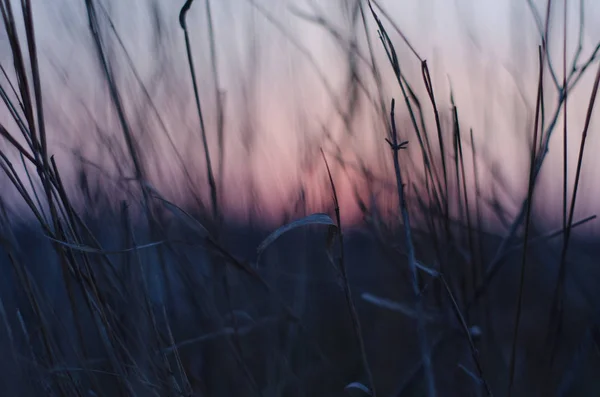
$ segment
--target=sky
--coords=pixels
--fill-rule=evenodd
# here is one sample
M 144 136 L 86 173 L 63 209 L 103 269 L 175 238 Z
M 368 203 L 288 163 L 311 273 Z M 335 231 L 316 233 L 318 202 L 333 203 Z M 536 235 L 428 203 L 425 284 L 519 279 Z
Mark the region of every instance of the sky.
M 187 18 L 211 152 L 224 180 L 220 198 L 229 213 L 244 217 L 250 210 L 278 223 L 283 209 L 291 207 L 303 187 L 311 210 L 322 210 L 331 198 L 319 149 L 323 147 L 332 164 L 344 217 L 350 221 L 359 219 L 352 181 L 356 181 L 351 167 L 343 169 L 334 163 L 337 150 L 350 165 L 362 161 L 389 184 L 375 189 L 383 195 L 389 188 L 392 165 L 385 141 L 385 127 L 364 92 L 355 111 L 350 133 L 337 111 L 348 106 L 347 80 L 351 70 L 347 50 L 353 32 L 345 1 L 303 0 L 211 0 L 216 59 L 213 70 L 205 1 L 195 0 Z M 528 166 L 528 143 L 532 135 L 538 71 L 537 50 L 540 40 L 534 15 L 525 0 L 378 0 L 422 59 L 426 59 L 431 71 L 437 103 L 447 122 L 451 86 L 464 135 L 472 128 L 480 160 L 481 179 L 486 192 L 498 194 L 508 213 L 513 215 L 526 189 Z M 132 126 L 142 140 L 154 142 L 154 151 L 148 150 L 148 167 L 159 190 L 179 200 L 187 195 L 181 180 L 182 170 L 161 126 L 161 120 L 207 197 L 204 178 L 205 167 L 182 31 L 178 23 L 179 3 L 171 0 L 103 0 L 98 7 L 105 40 Z M 118 172 L 105 147 L 98 143 L 98 134 L 119 139 L 119 128 L 94 54 L 83 0 L 33 0 L 47 115 L 53 148 L 66 175 L 73 167 L 74 151 L 103 166 L 114 179 Z M 535 205 L 551 224 L 557 224 L 561 204 L 562 176 L 562 119 L 558 120 Z M 580 137 L 596 68 L 591 67 L 569 100 L 569 179 L 573 181 Z M 593 123 L 586 150 L 576 219 L 599 211 L 600 184 L 595 182 L 595 149 L 600 143 Z M 378 12 L 397 49 L 403 71 L 425 106 L 431 133 L 435 127 L 421 76 L 420 63 L 378 8 Z M 373 53 L 382 76 L 387 110 L 393 97 L 401 104 L 401 95 L 378 37 L 372 15 L 365 14 Z M 563 1 L 552 1 L 549 53 L 558 75 L 562 79 Z M 584 0 L 583 61 L 600 41 L 600 27 L 592 22 L 600 17 L 600 4 L 593 0 Z M 578 43 L 580 0 L 567 0 L 567 48 L 569 65 Z M 216 78 L 224 110 L 225 154 L 222 169 L 218 166 Z M 358 58 L 357 67 L 369 96 L 378 97 L 367 63 Z M 404 108 L 398 107 L 397 116 L 401 136 L 417 145 Z M 549 120 L 557 100 L 557 92 L 548 78 L 543 86 Z M 7 66 L 12 61 L 4 33 L 0 37 L 0 61 Z M 357 45 L 362 54 L 370 54 L 364 30 L 359 23 Z M 501 173 L 506 189 L 490 176 L 491 169 Z M 542 19 L 547 1 L 533 1 Z M 359 181 L 357 189 L 367 202 L 367 184 Z M 393 198 L 380 198 L 385 206 L 395 207 Z M 347 40 L 339 42 L 331 33 L 336 32 Z M 115 31 L 106 21 L 109 14 Z M 152 105 L 158 109 L 160 120 L 154 113 Z

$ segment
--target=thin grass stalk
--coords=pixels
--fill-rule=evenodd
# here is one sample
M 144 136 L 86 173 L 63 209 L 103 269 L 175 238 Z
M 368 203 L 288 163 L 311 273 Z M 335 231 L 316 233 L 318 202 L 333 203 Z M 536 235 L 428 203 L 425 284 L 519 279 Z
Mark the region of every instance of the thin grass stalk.
M 552 362 L 555 354 L 557 340 L 557 336 L 561 329 L 563 320 L 562 317 L 564 309 L 565 280 L 566 268 L 566 258 L 570 240 L 578 190 L 580 181 L 583 162 L 583 157 L 596 98 L 600 83 L 600 67 L 599 65 L 593 86 L 588 106 L 584 127 L 582 134 L 578 156 L 572 196 L 570 204 L 568 222 L 565 233 L 563 246 L 561 252 L 559 271 L 553 302 L 553 310 L 556 314 L 556 325 L 549 330 L 555 334 L 553 345 L 551 349 L 551 360 Z
M 483 368 L 481 363 L 479 351 L 477 349 L 466 320 L 461 312 L 458 304 L 445 277 L 442 273 L 439 273 L 439 277 L 450 299 L 454 313 L 461 326 L 461 328 L 469 344 L 470 351 L 474 362 L 477 368 L 479 379 L 488 397 L 492 397 L 493 394 L 489 385 L 484 375 Z
M 404 228 L 404 235 L 412 281 L 412 286 L 417 314 L 417 327 L 423 365 L 427 387 L 427 393 L 428 397 L 435 397 L 437 394 L 436 390 L 431 356 L 426 334 L 424 312 L 422 300 L 422 295 L 419 286 L 416 257 L 412 238 L 412 234 L 409 216 L 400 166 L 399 157 L 399 151 L 406 147 L 407 142 L 399 143 L 395 120 L 395 100 L 392 98 L 390 120 L 391 118 L 391 141 L 387 140 L 392 150 L 400 210 Z
M 419 100 L 404 75 L 399 74 L 398 79 L 398 83 L 400 87 L 411 118 L 422 154 L 425 172 L 425 186 L 430 206 L 434 205 L 437 211 L 442 213 L 444 199 L 441 195 L 443 190 L 441 181 L 436 168 L 432 163 L 433 156 L 430 142 L 424 119 L 423 111 Z M 420 129 L 417 125 L 412 105 L 410 100 L 415 103 L 420 119 Z M 439 247 L 437 233 L 433 233 L 432 237 L 435 241 L 435 246 Z M 436 251 L 440 260 L 442 255 L 437 248 Z M 408 92 L 409 97 L 405 96 Z M 430 220 L 433 224 L 433 219 Z
M 17 91 L 9 77 L 4 66 L 0 65 L 0 70 L 7 81 L 11 90 L 13 94 L 17 100 L 19 105 L 19 107 L 24 114 L 24 106 L 21 100 Z M 16 108 L 12 110 L 14 110 L 16 115 L 17 114 L 20 118 L 20 116 L 17 111 L 16 113 Z M 4 91 L 4 89 L 1 90 Z
M 205 159 L 207 168 L 207 176 L 211 194 L 211 201 L 213 214 L 213 221 L 218 223 L 219 210 L 217 198 L 217 188 L 212 167 L 210 152 L 206 130 L 204 121 L 196 75 L 193 55 L 191 49 L 191 43 L 186 20 L 188 12 L 194 0 L 186 0 L 180 11 L 179 18 L 179 22 L 181 27 L 184 32 L 184 36 L 187 56 L 194 93 L 197 111 L 199 119 L 202 139 L 204 148 Z
M 454 188 L 456 196 L 457 213 L 456 217 L 461 222 L 464 218 L 464 210 L 462 196 L 460 166 L 460 158 L 458 152 L 458 141 L 459 139 L 457 131 L 458 127 L 457 115 L 454 114 L 455 108 L 452 88 L 450 88 L 451 94 L 450 94 L 452 110 L 452 131 L 453 161 L 455 184 Z M 465 303 L 473 280 L 469 273 L 471 265 L 467 259 L 462 264 L 460 271 L 459 281 L 462 292 L 460 296 L 462 303 Z M 465 232 L 464 228 L 460 227 L 453 233 L 456 237 L 456 241 L 454 242 L 457 251 L 460 251 L 464 245 L 466 240 Z
M 211 66 L 212 75 L 215 92 L 214 92 L 217 117 L 217 133 L 219 153 L 218 160 L 218 176 L 219 180 L 218 191 L 222 193 L 224 178 L 225 152 L 225 147 L 224 110 L 223 101 L 220 92 L 220 80 L 218 70 L 218 63 L 216 45 L 216 36 L 214 26 L 211 3 L 211 0 L 205 0 L 205 8 L 207 19 L 207 26 L 209 39 Z
M 475 203 L 477 228 L 478 244 L 478 264 L 481 274 L 485 274 L 485 270 L 483 266 L 485 260 L 484 255 L 482 232 L 483 230 L 483 224 L 480 201 L 481 201 L 481 190 L 479 178 L 479 174 L 477 150 L 475 143 L 473 131 L 471 127 L 470 132 L 470 139 L 472 155 L 473 177 L 475 188 L 475 194 L 476 198 Z
M 60 221 L 53 199 L 51 182 L 52 174 L 48 154 L 46 131 L 40 75 L 38 63 L 35 31 L 30 0 L 22 0 L 21 5 L 25 27 L 29 56 L 29 63 L 34 91 L 32 100 L 28 101 L 32 108 L 30 112 L 32 116 L 29 127 L 31 131 L 36 129 L 33 113 L 35 107 L 37 119 L 37 129 L 39 137 L 39 156 L 43 165 L 43 169 L 37 169 L 42 182 L 46 195 L 47 202 L 54 225 L 55 229 L 59 227 Z M 24 68 L 20 73 L 27 74 Z
M 419 61 L 423 63 L 423 60 L 414 47 L 410 42 L 407 37 L 397 25 L 387 12 L 379 3 L 377 0 L 368 0 L 371 10 L 373 10 L 371 3 L 375 5 L 378 9 L 386 18 L 391 25 L 394 29 L 401 37 L 404 42 Z
M 31 0 L 22 0 L 21 2 L 29 52 L 31 72 L 33 83 L 35 106 L 37 113 L 37 127 L 39 135 L 40 147 L 40 153 L 45 166 L 48 167 L 49 163 L 47 147 L 47 142 L 43 103 L 39 66 L 38 64 L 36 40 L 32 14 L 31 4 Z M 49 189 L 49 182 L 44 178 L 45 184 L 45 188 Z M 30 128 L 35 128 L 35 123 L 31 123 Z M 30 106 L 34 107 L 31 101 Z M 51 206 L 51 198 L 49 203 Z
M 567 123 L 568 119 L 568 103 L 567 98 L 568 94 L 565 90 L 564 95 L 563 120 L 563 193 L 562 202 L 563 200 L 562 216 L 563 228 L 566 229 L 567 225 L 568 187 L 568 127 Z M 564 0 L 563 14 L 563 79 L 562 83 L 563 91 L 567 84 L 567 16 L 568 4 L 567 0 Z
M 337 232 L 338 241 L 340 246 L 340 253 L 338 261 L 339 270 L 342 277 L 344 293 L 346 301 L 350 314 L 360 351 L 363 367 L 368 379 L 371 396 L 376 397 L 377 395 L 373 376 L 369 362 L 364 341 L 360 320 L 354 302 L 348 278 L 345 260 L 343 232 L 341 222 L 341 218 L 338 198 L 335 186 L 328 162 L 322 149 L 321 153 L 326 166 L 332 191 L 335 208 L 336 221 L 338 229 Z
M 448 242 L 452 241 L 449 218 L 450 217 L 449 208 L 449 192 L 448 173 L 445 152 L 445 146 L 439 113 L 435 97 L 432 79 L 426 61 L 423 61 L 421 65 L 423 80 L 433 109 L 438 139 L 443 179 L 443 187 L 444 191 L 443 196 L 444 213 L 442 214 L 444 218 L 444 228 Z M 443 265 L 442 261 L 439 265 Z
M 85 0 L 86 9 L 88 18 L 89 28 L 93 39 L 97 57 L 103 72 L 105 80 L 107 84 L 113 105 L 117 113 L 130 156 L 133 162 L 135 175 L 136 180 L 140 183 L 145 176 L 145 173 L 139 157 L 138 149 L 127 119 L 120 95 L 115 82 L 112 68 L 106 56 L 100 33 L 98 21 L 93 0 Z
M 49 222 L 46 215 L 40 198 L 38 194 L 37 189 L 34 183 L 30 172 L 26 162 L 25 161 L 25 156 L 21 153 L 19 153 L 22 165 L 27 177 L 28 182 L 36 202 L 40 211 L 46 222 Z
M 0 11 L 2 12 L 5 28 L 10 44 L 14 70 L 16 74 L 20 94 L 23 105 L 23 109 L 29 128 L 27 132 L 32 143 L 33 147 L 33 152 L 37 160 L 41 163 L 39 157 L 39 144 L 37 137 L 33 113 L 33 109 L 25 63 L 12 9 L 11 0 L 4 0 L 0 5 Z
M 442 183 L 437 168 L 432 166 L 431 162 L 433 161 L 434 157 L 428 132 L 426 127 L 425 120 L 421 103 L 411 86 L 404 76 L 402 76 L 403 83 L 406 87 L 412 101 L 414 102 L 419 114 L 420 123 L 422 134 L 422 139 L 425 144 L 427 159 L 427 165 L 432 181 L 435 185 L 436 190 L 436 204 L 439 208 L 440 213 L 442 210 L 441 198 L 438 196 L 442 191 Z M 421 139 L 420 134 L 417 138 Z
M 13 102 L 9 97 L 7 93 L 4 88 L 0 85 L 0 95 L 8 110 L 11 116 L 16 123 L 28 146 L 33 153 L 35 151 L 33 142 L 24 120 L 17 110 Z M 23 107 L 22 103 L 19 99 L 17 93 L 14 94 L 17 98 L 21 107 Z M 6 77 L 12 89 L 14 90 L 13 86 L 10 80 Z
M 0 151 L 0 166 L 11 183 L 15 188 L 25 203 L 41 226 L 44 231 L 49 234 L 53 233 L 50 226 L 45 220 L 43 216 L 26 190 L 25 186 L 24 186 L 12 164 L 8 159 L 5 154 Z
M 422 133 L 418 133 L 418 129 L 416 130 L 418 134 L 419 144 L 422 149 L 422 153 L 427 171 L 428 177 L 424 178 L 429 202 L 429 208 L 425 211 L 427 220 L 430 230 L 430 234 L 436 256 L 437 263 L 441 263 L 442 259 L 442 253 L 440 248 L 440 244 L 436 227 L 437 222 L 433 212 L 442 213 L 443 199 L 440 195 L 442 191 L 442 183 L 437 168 L 432 165 L 433 154 L 426 126 L 422 107 L 419 100 L 407 80 L 403 76 L 402 80 L 407 89 L 411 99 L 415 104 L 419 113 L 420 123 Z M 435 206 L 435 211 L 430 211 L 431 203 Z
M 546 14 L 545 18 L 544 31 L 542 39 L 542 46 L 545 56 L 548 61 L 548 66 L 552 80 L 556 88 L 560 93 L 560 87 L 558 79 L 549 55 L 548 56 L 549 51 L 550 27 L 550 20 L 552 8 L 552 0 L 547 0 L 546 7 Z M 546 113 L 545 98 L 543 91 L 542 92 L 541 105 L 540 107 L 541 115 L 540 119 L 541 131 L 545 130 Z M 543 144 L 543 134 L 540 134 L 539 141 L 540 149 Z M 542 90 L 544 89 L 542 86 Z
M 382 78 L 380 70 L 375 59 L 375 55 L 370 33 L 367 22 L 367 20 L 362 0 L 358 0 L 358 4 L 361 17 L 362 26 L 365 34 L 365 38 L 369 52 L 369 58 L 371 62 L 371 68 L 376 85 L 377 89 L 379 104 L 379 111 L 383 120 L 387 121 L 387 116 L 385 108 L 386 104 L 385 103 Z
M 450 83 L 449 91 L 450 89 L 450 100 L 452 116 L 452 148 L 453 152 L 452 155 L 454 170 L 455 185 L 454 188 L 456 196 L 457 213 L 456 215 L 457 219 L 463 219 L 465 209 L 463 205 L 461 185 L 460 160 L 458 150 L 458 134 L 457 129 L 459 128 L 457 124 L 458 120 L 457 113 L 455 114 L 456 107 L 455 105 L 453 88 Z M 457 233 L 459 235 L 457 243 L 460 244 L 464 244 L 464 235 L 463 230 L 459 229 Z
M 542 100 L 542 91 L 544 71 L 544 52 L 540 46 L 539 51 L 539 72 L 538 89 L 536 107 L 536 113 L 534 125 L 533 144 L 531 152 L 527 204 L 524 227 L 523 248 L 517 302 L 510 360 L 509 369 L 508 391 L 507 396 L 511 397 L 513 391 L 516 362 L 517 348 L 523 301 L 528 248 L 530 227 L 531 222 L 532 204 L 535 185 L 535 160 L 537 157 L 537 145 L 538 131 L 540 119 L 540 108 Z
M 465 165 L 462 147 L 462 141 L 458 116 L 458 111 L 456 106 L 453 106 L 453 114 L 455 126 L 457 146 L 458 148 L 459 162 L 461 171 L 463 196 L 465 209 L 465 213 L 467 224 L 467 237 L 470 256 L 468 263 L 471 273 L 471 281 L 472 285 L 468 286 L 474 291 L 478 281 L 478 270 L 475 257 L 475 248 L 471 215 L 471 210 L 469 200 L 469 196 L 466 181 Z M 467 318 L 469 318 L 468 313 L 467 314 Z

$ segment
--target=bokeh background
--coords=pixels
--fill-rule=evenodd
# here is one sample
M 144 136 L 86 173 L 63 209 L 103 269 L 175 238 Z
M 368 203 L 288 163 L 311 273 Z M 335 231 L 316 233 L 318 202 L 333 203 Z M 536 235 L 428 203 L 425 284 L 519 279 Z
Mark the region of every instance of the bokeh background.
M 247 218 L 252 211 L 261 211 L 260 220 L 277 223 L 299 190 L 304 189 L 312 209 L 322 208 L 331 198 L 323 188 L 324 168 L 318 148 L 339 152 L 347 163 L 364 162 L 378 178 L 391 179 L 391 161 L 384 160 L 386 131 L 378 111 L 378 94 L 369 64 L 369 50 L 363 23 L 352 15 L 348 2 L 256 2 L 243 0 L 219 2 L 211 6 L 213 45 L 205 6 L 192 7 L 188 19 L 209 143 L 217 164 L 214 170 L 222 184 L 221 200 L 231 216 Z M 471 127 L 482 157 L 479 169 L 484 195 L 497 195 L 508 212 L 513 213 L 527 186 L 528 140 L 532 140 L 538 69 L 537 49 L 546 15 L 546 2 L 522 1 L 422 1 L 384 2 L 379 3 L 422 58 L 428 61 L 442 118 L 450 118 L 450 90 L 451 86 L 465 136 Z M 189 192 L 182 188 L 181 156 L 200 190 L 206 191 L 202 146 L 181 29 L 178 22 L 179 5 L 157 1 L 107 2 L 98 7 L 102 35 L 134 132 L 154 146 L 147 174 L 160 189 L 183 200 Z M 90 36 L 84 2 L 61 0 L 57 2 L 33 2 L 51 145 L 66 173 L 77 156 L 81 156 L 115 175 L 114 165 L 107 153 L 108 142 L 98 143 L 97 134 L 109 135 L 122 144 L 119 126 Z M 563 117 L 559 114 L 542 174 L 536 208 L 554 228 L 560 224 L 561 191 Z M 569 98 L 569 176 L 572 181 L 594 73 L 587 73 Z M 594 147 L 598 144 L 595 133 L 589 135 L 577 208 L 580 218 L 595 212 Z M 391 98 L 402 99 L 378 37 L 375 22 L 367 15 L 368 36 L 380 70 L 387 107 Z M 555 79 L 562 79 L 563 4 L 550 6 L 549 51 Z M 391 26 L 390 34 L 397 46 L 403 71 L 419 96 L 424 94 L 420 62 Z M 594 21 L 600 12 L 597 3 L 584 2 L 580 61 L 592 54 L 600 35 Z M 567 63 L 570 68 L 579 43 L 581 2 L 567 1 Z M 360 220 L 348 178 L 359 179 L 334 167 L 341 196 L 343 217 L 352 223 Z M 558 95 L 553 78 L 545 79 L 546 128 L 554 119 Z M 10 47 L 5 39 L 1 51 L 3 63 L 10 62 Z M 400 134 L 417 146 L 408 124 Z M 224 152 L 221 160 L 217 133 L 222 127 Z M 340 112 L 352 114 L 350 124 L 343 122 Z M 357 46 L 361 55 L 348 55 L 350 46 Z M 398 107 L 399 118 L 407 119 L 405 107 Z M 432 112 L 427 112 L 426 122 L 433 123 Z M 587 229 L 595 231 L 593 221 Z M 165 129 L 174 143 L 170 145 Z
M 185 18 L 215 186 L 211 187 L 180 11 L 185 2 L 158 0 L 3 0 L 3 31 L 0 35 L 1 94 L 0 119 L 0 271 L 0 351 L 7 352 L 0 379 L 5 395 L 142 396 L 306 396 L 369 395 L 413 396 L 520 395 L 589 395 L 597 392 L 599 361 L 598 230 L 597 113 L 590 105 L 600 56 L 600 4 L 593 0 L 434 0 L 378 1 L 195 0 Z M 401 141 L 409 141 L 399 158 L 412 235 L 407 239 L 407 219 L 402 216 L 390 140 L 392 98 L 396 101 L 394 120 Z M 531 150 L 546 153 L 527 213 Z M 21 84 L 27 77 L 32 93 L 38 76 L 43 97 L 27 104 Z M 47 150 L 28 143 L 30 131 L 45 125 Z M 576 177 L 579 185 L 571 222 L 585 221 L 564 231 Z M 39 73 L 30 67 L 29 35 L 34 32 Z M 591 117 L 579 175 L 576 171 L 587 113 Z M 19 149 L 53 160 L 37 168 Z M 25 59 L 24 69 L 14 63 L 16 34 Z M 18 115 L 42 108 L 45 116 L 32 122 Z M 567 121 L 565 129 L 564 61 L 568 77 Z M 402 84 L 388 57 L 393 50 L 397 56 Z M 435 106 L 425 86 L 424 73 L 430 73 Z M 447 192 L 440 182 L 446 167 Z M 541 50 L 544 77 L 539 85 Z M 541 134 L 533 144 L 536 121 Z

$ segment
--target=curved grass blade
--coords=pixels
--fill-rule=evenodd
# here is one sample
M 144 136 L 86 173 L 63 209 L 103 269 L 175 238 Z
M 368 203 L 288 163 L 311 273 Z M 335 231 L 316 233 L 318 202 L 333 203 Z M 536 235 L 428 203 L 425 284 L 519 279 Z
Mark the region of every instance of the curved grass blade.
M 329 215 L 322 213 L 315 213 L 292 222 L 283 226 L 282 226 L 273 232 L 261 242 L 257 249 L 257 255 L 260 256 L 266 249 L 270 245 L 276 241 L 280 237 L 291 230 L 301 227 L 312 225 L 325 225 L 338 228 Z
M 355 397 L 371 396 L 373 395 L 369 388 L 363 384 L 359 382 L 353 382 L 349 384 L 344 388 L 348 396 Z

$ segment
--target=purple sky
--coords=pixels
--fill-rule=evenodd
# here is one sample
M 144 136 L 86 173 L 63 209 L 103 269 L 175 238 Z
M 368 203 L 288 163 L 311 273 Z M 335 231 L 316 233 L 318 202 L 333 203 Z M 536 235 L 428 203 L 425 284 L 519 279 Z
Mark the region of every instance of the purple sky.
M 323 184 L 323 168 L 317 148 L 324 146 L 333 157 L 333 146 L 322 139 L 324 129 L 342 146 L 344 156 L 351 162 L 361 158 L 383 177 L 390 175 L 391 158 L 383 158 L 385 130 L 377 131 L 373 121 L 374 109 L 364 100 L 355 122 L 353 138 L 348 138 L 323 81 L 342 101 L 348 72 L 347 59 L 339 44 L 322 28 L 299 17 L 295 11 L 326 17 L 345 37 L 350 31 L 339 1 L 255 0 L 212 0 L 217 50 L 219 89 L 224 93 L 226 144 L 223 199 L 231 212 L 244 213 L 253 200 L 258 202 L 262 213 L 276 218 L 283 205 L 289 205 L 299 184 L 303 183 L 315 210 L 331 197 Z M 512 214 L 526 186 L 528 162 L 526 140 L 531 133 L 536 90 L 538 35 L 535 20 L 525 0 L 378 0 L 431 68 L 439 108 L 449 110 L 449 80 L 454 92 L 464 133 L 472 126 L 479 149 L 488 163 L 499 169 L 513 194 L 499 195 Z M 91 48 L 83 0 L 33 0 L 53 148 L 56 153 L 65 153 L 65 148 L 83 145 L 85 155 L 98 161 L 106 158 L 89 139 L 93 126 L 90 117 L 107 132 L 118 132 L 118 124 L 108 105 L 106 89 L 101 81 Z M 104 0 L 105 5 L 180 152 L 191 166 L 203 171 L 202 153 L 181 30 L 176 19 L 182 2 L 157 0 L 163 21 L 161 42 L 156 44 L 148 0 Z M 132 124 L 144 135 L 156 137 L 163 152 L 159 161 L 168 168 L 158 187 L 176 196 L 176 189 L 170 183 L 181 174 L 177 162 L 147 105 L 113 33 L 106 29 L 106 36 L 115 52 L 116 67 Z M 211 138 L 211 151 L 216 154 L 216 105 L 207 32 L 205 1 L 196 0 L 188 17 L 204 109 Z M 557 214 L 560 207 L 562 121 L 552 138 L 548 162 L 544 168 L 538 209 Z M 581 131 L 596 67 L 592 67 L 569 101 L 570 166 L 572 179 Z M 582 217 L 599 210 L 600 185 L 595 182 L 594 171 L 598 166 L 593 154 L 600 143 L 592 122 L 577 213 Z M 430 114 L 418 61 L 396 34 L 392 34 L 404 71 Z M 374 51 L 384 78 L 386 101 L 402 98 L 375 32 L 373 17 L 367 15 Z M 600 40 L 600 27 L 591 22 L 600 19 L 600 2 L 585 0 L 584 60 Z M 563 1 L 553 1 L 550 55 L 561 78 Z M 572 54 L 577 44 L 579 1 L 568 0 L 568 53 Z M 355 214 L 354 197 L 342 171 L 336 167 L 345 214 L 350 220 Z M 548 78 L 545 91 L 549 115 L 554 109 L 557 95 Z M 5 65 L 11 64 L 5 35 L 0 36 L 0 61 Z M 246 193 L 250 179 L 259 195 L 256 201 Z M 371 76 L 364 75 L 371 93 L 376 94 Z M 405 128 L 403 133 L 416 145 L 412 130 Z M 360 50 L 368 54 L 362 29 Z M 536 1 L 543 19 L 545 1 Z M 298 167 L 306 156 L 312 166 Z M 67 156 L 60 158 L 66 170 L 70 161 Z M 266 18 L 266 13 L 279 23 L 279 28 Z

